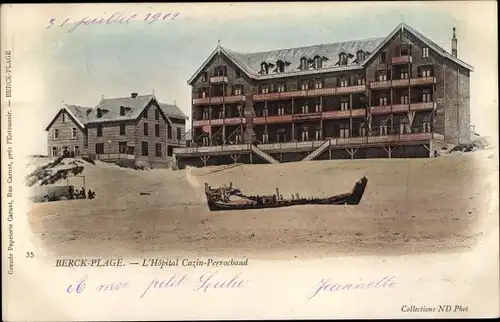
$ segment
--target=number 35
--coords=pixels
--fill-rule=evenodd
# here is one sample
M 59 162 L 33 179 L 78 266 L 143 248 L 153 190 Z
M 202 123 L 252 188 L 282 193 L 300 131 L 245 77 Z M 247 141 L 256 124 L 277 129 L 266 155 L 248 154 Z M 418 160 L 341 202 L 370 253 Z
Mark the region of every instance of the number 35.
M 26 258 L 34 258 L 34 252 L 26 252 Z

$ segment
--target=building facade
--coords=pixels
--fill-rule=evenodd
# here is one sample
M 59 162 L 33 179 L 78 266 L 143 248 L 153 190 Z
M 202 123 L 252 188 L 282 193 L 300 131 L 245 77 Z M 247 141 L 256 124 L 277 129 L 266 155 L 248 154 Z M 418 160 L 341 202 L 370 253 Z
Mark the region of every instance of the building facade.
M 77 157 L 83 156 L 104 161 L 125 163 L 153 167 L 165 167 L 172 156 L 174 147 L 185 147 L 184 137 L 186 116 L 179 110 L 177 106 L 158 102 L 153 95 L 140 95 L 133 93 L 129 97 L 102 99 L 96 107 L 90 108 L 68 105 L 62 108 L 46 129 L 48 137 L 49 155 L 54 156 L 64 155 Z
M 386 37 L 248 54 L 243 54 L 218 46 L 215 50 L 188 82 L 192 87 L 192 143 L 190 147 L 174 149 L 176 161 L 181 165 L 206 165 L 232 162 L 271 163 L 320 159 L 388 157 L 430 157 L 437 150 L 449 144 L 459 144 L 469 139 L 470 108 L 470 90 L 469 75 L 473 68 L 457 58 L 457 39 L 453 28 L 451 55 L 413 28 L 402 23 Z

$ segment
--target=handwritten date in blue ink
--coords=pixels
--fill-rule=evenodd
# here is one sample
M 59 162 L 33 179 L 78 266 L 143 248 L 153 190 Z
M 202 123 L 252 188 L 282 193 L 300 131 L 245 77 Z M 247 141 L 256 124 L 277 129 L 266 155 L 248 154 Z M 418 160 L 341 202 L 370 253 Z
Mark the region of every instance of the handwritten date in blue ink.
M 67 27 L 69 33 L 74 32 L 79 26 L 98 25 L 125 24 L 128 24 L 133 21 L 141 21 L 147 24 L 151 24 L 156 22 L 163 21 L 174 20 L 179 16 L 180 12 L 167 13 L 163 12 L 153 13 L 148 13 L 144 15 L 133 13 L 116 12 L 112 14 L 105 14 L 100 17 L 92 17 L 88 16 L 81 18 L 75 18 L 68 17 L 64 19 L 60 19 L 52 17 L 49 19 L 49 23 L 46 27 L 47 29 L 53 27 Z

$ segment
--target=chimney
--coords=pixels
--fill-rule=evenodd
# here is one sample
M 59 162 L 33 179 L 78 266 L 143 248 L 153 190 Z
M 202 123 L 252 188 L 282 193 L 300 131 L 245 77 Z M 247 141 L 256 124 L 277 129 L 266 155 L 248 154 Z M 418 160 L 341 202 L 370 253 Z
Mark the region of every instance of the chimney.
M 457 28 L 453 27 L 453 31 L 452 44 L 452 56 L 457 57 L 457 42 L 456 33 L 456 29 Z
M 138 95 L 138 93 L 131 93 L 131 98 L 136 98 Z

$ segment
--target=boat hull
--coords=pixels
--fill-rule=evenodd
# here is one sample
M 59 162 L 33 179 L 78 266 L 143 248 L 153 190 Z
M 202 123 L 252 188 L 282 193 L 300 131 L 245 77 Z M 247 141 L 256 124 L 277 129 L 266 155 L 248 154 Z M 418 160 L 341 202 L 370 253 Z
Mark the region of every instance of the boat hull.
M 209 209 L 212 211 L 245 210 L 256 209 L 279 208 L 303 205 L 358 205 L 363 197 L 367 183 L 367 179 L 364 177 L 354 185 L 353 192 L 338 195 L 327 198 L 315 198 L 309 199 L 303 198 L 288 200 L 279 200 L 272 202 L 252 202 L 241 204 L 230 203 L 218 201 L 214 201 L 207 193 L 207 201 Z M 255 200 L 259 197 L 252 196 L 247 198 L 250 200 Z

